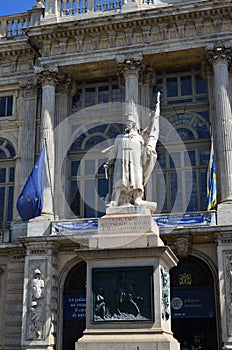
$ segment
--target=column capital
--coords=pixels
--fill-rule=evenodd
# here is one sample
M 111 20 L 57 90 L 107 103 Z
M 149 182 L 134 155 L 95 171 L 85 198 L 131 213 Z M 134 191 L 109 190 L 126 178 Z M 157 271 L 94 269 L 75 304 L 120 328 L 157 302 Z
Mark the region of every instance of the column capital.
M 155 71 L 153 67 L 149 64 L 145 64 L 142 66 L 141 73 L 141 80 L 144 85 L 148 85 L 149 87 L 153 82 L 154 84 L 155 78 Z
M 210 46 L 206 49 L 208 49 L 206 56 L 206 60 L 207 59 L 209 63 L 214 64 L 220 63 L 229 65 L 231 61 L 232 56 L 232 52 L 231 48 L 226 47 L 224 44 L 220 43 L 217 44 L 213 46 Z
M 116 57 L 116 61 L 118 65 L 119 74 L 120 73 L 124 75 L 124 76 L 129 75 L 137 75 L 139 72 L 142 66 L 142 63 L 143 57 L 142 53 L 138 52 L 139 53 L 135 53 L 126 55 L 119 55 Z
M 37 87 L 38 89 L 37 82 L 37 77 L 33 77 L 29 78 L 24 78 L 19 81 L 19 85 L 22 90 L 23 94 L 23 97 L 32 97 L 36 95 L 37 93 Z
M 46 65 L 42 66 L 38 66 L 34 67 L 34 71 L 37 75 L 38 83 L 42 85 L 43 86 L 45 85 L 56 86 L 60 80 L 63 80 L 64 76 L 63 74 L 59 73 L 57 65 Z
M 58 92 L 65 93 L 72 95 L 73 95 L 75 87 L 75 83 L 70 76 L 68 76 L 62 75 L 64 76 L 59 76 L 58 81 L 59 79 Z
M 210 77 L 213 77 L 213 69 L 211 64 L 208 59 L 206 59 L 202 62 L 201 67 L 201 73 L 203 78 L 206 79 Z

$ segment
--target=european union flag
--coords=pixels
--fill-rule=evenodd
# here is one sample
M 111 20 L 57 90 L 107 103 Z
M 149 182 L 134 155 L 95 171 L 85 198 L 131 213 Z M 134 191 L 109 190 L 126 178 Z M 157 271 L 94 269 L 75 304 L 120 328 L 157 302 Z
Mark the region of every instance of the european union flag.
M 45 146 L 41 152 L 37 161 L 30 175 L 27 180 L 25 185 L 17 201 L 17 209 L 23 221 L 28 221 L 28 220 L 41 215 L 42 211 L 42 199 L 44 187 L 44 176 L 45 154 Z
M 208 203 L 207 210 L 213 209 L 216 205 L 217 203 L 217 199 L 216 180 L 216 171 L 215 158 L 214 153 L 213 142 L 211 142 L 210 160 L 209 161 L 207 177 L 207 191 Z

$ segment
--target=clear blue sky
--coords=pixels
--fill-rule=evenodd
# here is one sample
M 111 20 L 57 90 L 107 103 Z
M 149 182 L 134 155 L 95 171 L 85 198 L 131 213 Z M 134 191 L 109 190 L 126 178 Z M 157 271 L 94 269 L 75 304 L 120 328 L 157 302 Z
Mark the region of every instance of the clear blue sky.
M 0 16 L 3 16 L 11 14 L 15 14 L 25 12 L 28 10 L 32 9 L 33 5 L 37 3 L 37 1 L 35 0 L 0 0 Z

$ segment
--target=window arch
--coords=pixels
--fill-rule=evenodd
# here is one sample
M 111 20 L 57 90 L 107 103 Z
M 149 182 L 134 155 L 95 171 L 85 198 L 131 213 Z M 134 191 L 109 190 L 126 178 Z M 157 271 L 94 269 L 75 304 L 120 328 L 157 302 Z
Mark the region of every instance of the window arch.
M 14 165 L 15 151 L 12 145 L 6 140 L 0 138 L 0 227 L 4 228 L 8 226 L 12 220 L 13 210 L 14 185 L 14 176 L 15 170 Z
M 155 188 L 156 200 L 158 204 L 158 210 L 162 212 L 177 212 L 182 213 L 186 211 L 191 212 L 206 210 L 207 202 L 206 184 L 207 170 L 210 150 L 209 137 L 209 125 L 208 120 L 199 114 L 193 113 L 179 114 L 168 116 L 165 122 L 160 124 L 160 140 L 157 147 L 158 153 L 158 159 L 153 174 L 152 180 L 153 184 L 153 188 Z
M 105 175 L 105 171 L 103 165 L 107 160 L 109 154 L 102 154 L 100 149 L 105 149 L 111 146 L 116 136 L 122 132 L 122 124 L 100 124 L 102 125 L 97 125 L 83 132 L 73 143 L 69 150 L 68 157 L 70 165 L 69 176 L 69 201 L 72 212 L 79 217 L 97 217 L 102 216 L 105 212 L 105 203 L 104 199 L 109 191 L 109 187 L 111 186 L 111 176 L 109 173 L 109 180 L 106 180 Z

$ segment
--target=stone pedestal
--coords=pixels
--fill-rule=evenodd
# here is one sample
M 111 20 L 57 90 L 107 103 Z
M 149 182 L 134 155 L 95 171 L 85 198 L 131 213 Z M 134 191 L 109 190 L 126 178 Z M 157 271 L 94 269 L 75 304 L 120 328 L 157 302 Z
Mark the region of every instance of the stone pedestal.
M 87 262 L 87 285 L 86 328 L 83 336 L 76 344 L 76 350 L 104 350 L 108 349 L 119 350 L 125 349 L 138 350 L 179 350 L 179 344 L 172 334 L 171 330 L 169 269 L 177 264 L 177 259 L 169 247 L 165 246 L 159 237 L 159 230 L 147 209 L 136 207 L 126 209 L 121 207 L 114 213 L 108 213 L 99 220 L 99 232 L 89 240 L 89 249 L 77 251 L 78 256 Z

